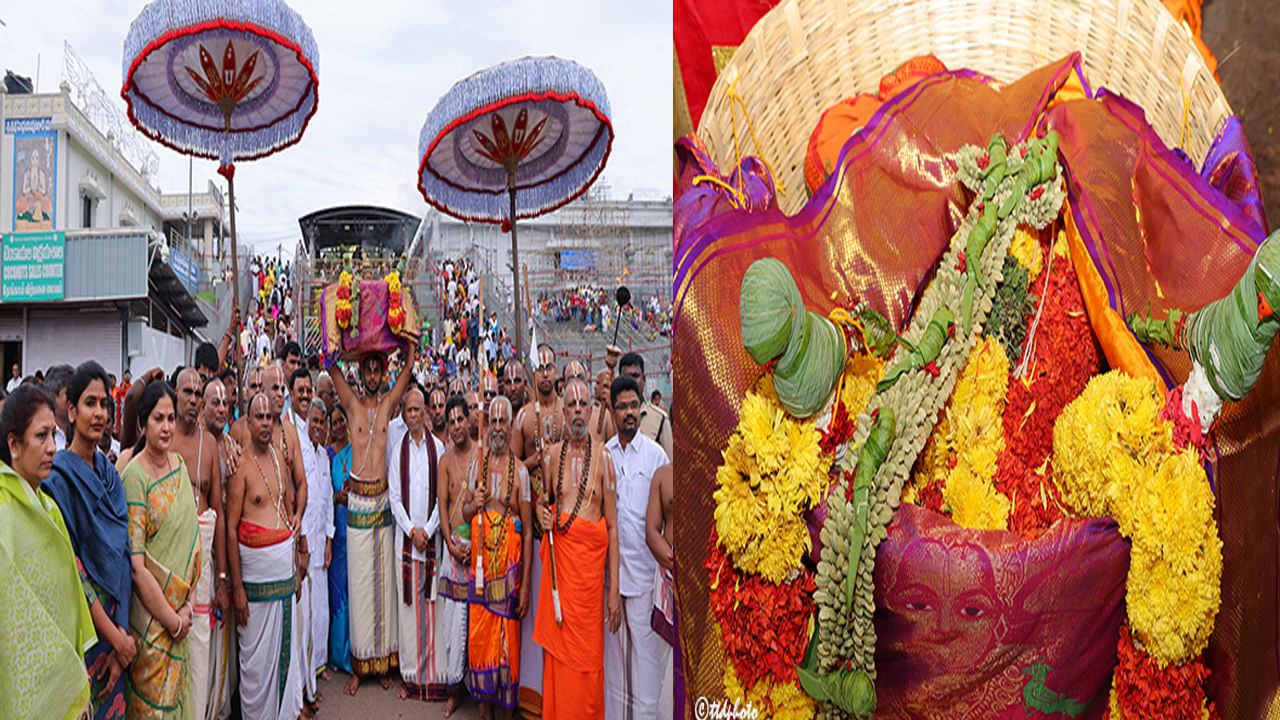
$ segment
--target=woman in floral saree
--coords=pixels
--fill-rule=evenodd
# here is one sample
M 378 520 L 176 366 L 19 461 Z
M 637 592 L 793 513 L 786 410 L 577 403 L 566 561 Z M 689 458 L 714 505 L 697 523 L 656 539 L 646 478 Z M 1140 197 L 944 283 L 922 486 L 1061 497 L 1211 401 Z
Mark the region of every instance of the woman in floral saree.
M 190 644 L 187 636 L 192 626 L 193 596 L 201 565 L 195 497 L 182 456 L 170 451 L 175 425 L 175 393 L 168 384 L 159 379 L 148 384 L 140 399 L 138 416 L 142 431 L 131 461 L 122 474 L 129 511 L 129 537 L 134 584 L 129 619 L 131 634 L 139 643 L 139 652 L 131 667 L 128 700 L 129 719 L 169 718 L 194 719 L 195 706 L 189 668 Z

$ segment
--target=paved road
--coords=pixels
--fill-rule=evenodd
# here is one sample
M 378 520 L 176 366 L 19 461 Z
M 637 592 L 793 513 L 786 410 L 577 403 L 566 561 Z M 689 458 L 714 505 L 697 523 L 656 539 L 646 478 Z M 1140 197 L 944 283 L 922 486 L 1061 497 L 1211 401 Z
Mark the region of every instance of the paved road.
M 349 676 L 343 673 L 335 673 L 327 683 L 321 680 L 318 687 L 321 700 L 318 718 L 322 720 L 336 719 L 375 720 L 403 718 L 417 720 L 443 718 L 444 703 L 434 703 L 397 699 L 398 684 L 385 692 L 377 682 L 369 680 L 363 682 L 355 698 L 343 694 L 343 687 Z M 451 716 L 451 720 L 479 720 L 479 706 L 468 698 Z M 504 715 L 497 713 L 496 718 L 501 719 Z

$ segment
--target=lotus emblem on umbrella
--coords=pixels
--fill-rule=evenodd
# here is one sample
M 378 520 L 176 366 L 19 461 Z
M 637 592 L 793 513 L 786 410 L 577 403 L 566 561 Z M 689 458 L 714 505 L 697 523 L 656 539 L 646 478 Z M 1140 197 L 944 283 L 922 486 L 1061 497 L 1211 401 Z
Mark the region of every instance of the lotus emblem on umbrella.
M 226 120 L 226 129 L 230 130 L 230 119 L 232 108 L 263 80 L 263 75 L 254 76 L 259 55 L 256 50 L 250 55 L 241 68 L 237 68 L 235 45 L 228 39 L 223 55 L 222 69 L 218 69 L 211 54 L 203 44 L 199 44 L 199 57 L 204 76 L 188 65 L 183 67 L 203 93 L 222 110 Z
M 505 165 L 513 157 L 516 163 L 525 159 L 542 140 L 541 134 L 548 120 L 545 116 L 526 134 L 528 119 L 528 108 L 521 108 L 518 113 L 512 134 L 508 135 L 505 122 L 500 113 L 495 112 L 490 115 L 492 139 L 477 129 L 473 129 L 473 135 L 482 146 L 481 155 L 500 165 Z

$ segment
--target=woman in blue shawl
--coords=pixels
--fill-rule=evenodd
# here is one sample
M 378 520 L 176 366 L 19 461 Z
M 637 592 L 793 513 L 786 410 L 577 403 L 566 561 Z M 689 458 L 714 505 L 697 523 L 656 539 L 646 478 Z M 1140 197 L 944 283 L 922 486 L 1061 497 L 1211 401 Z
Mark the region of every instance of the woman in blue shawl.
M 50 476 L 41 486 L 54 500 L 63 514 L 76 556 L 82 583 L 99 640 L 84 656 L 91 682 L 94 720 L 125 718 L 125 671 L 138 650 L 128 631 L 129 600 L 132 592 L 127 506 L 122 481 L 114 467 L 96 447 L 107 425 L 110 408 L 109 381 L 107 373 L 97 362 L 89 361 L 79 366 L 67 386 L 68 417 L 72 431 L 70 447 L 56 453 Z
M 334 533 L 328 574 L 330 619 L 329 646 L 329 665 L 337 669 L 351 674 L 348 607 L 347 549 L 346 545 L 347 525 L 347 492 L 345 487 L 352 464 L 352 450 L 349 440 L 346 412 L 339 403 L 330 410 L 330 436 L 332 443 L 327 449 L 331 460 L 331 473 L 334 490 Z

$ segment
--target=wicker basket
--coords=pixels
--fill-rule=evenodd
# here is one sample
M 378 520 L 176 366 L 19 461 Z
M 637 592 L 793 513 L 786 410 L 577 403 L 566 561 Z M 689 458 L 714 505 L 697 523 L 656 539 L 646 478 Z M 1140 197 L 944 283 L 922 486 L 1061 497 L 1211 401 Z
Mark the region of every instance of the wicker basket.
M 837 101 L 860 92 L 876 92 L 881 77 L 914 56 L 931 53 L 952 69 L 972 68 L 1005 83 L 1076 51 L 1082 52 L 1087 80 L 1094 87 L 1105 87 L 1139 104 L 1159 136 L 1171 147 L 1181 147 L 1200 165 L 1215 135 L 1232 112 L 1188 33 L 1157 0 L 785 0 L 759 20 L 716 80 L 698 130 L 716 162 L 723 168 L 734 162 L 732 84 L 744 101 L 762 153 L 787 191 L 779 198 L 782 209 L 795 214 L 805 203 L 803 164 L 807 140 L 822 111 Z M 741 153 L 756 153 L 738 107 L 737 127 Z M 1184 96 L 1186 100 L 1186 136 L 1184 141 Z

